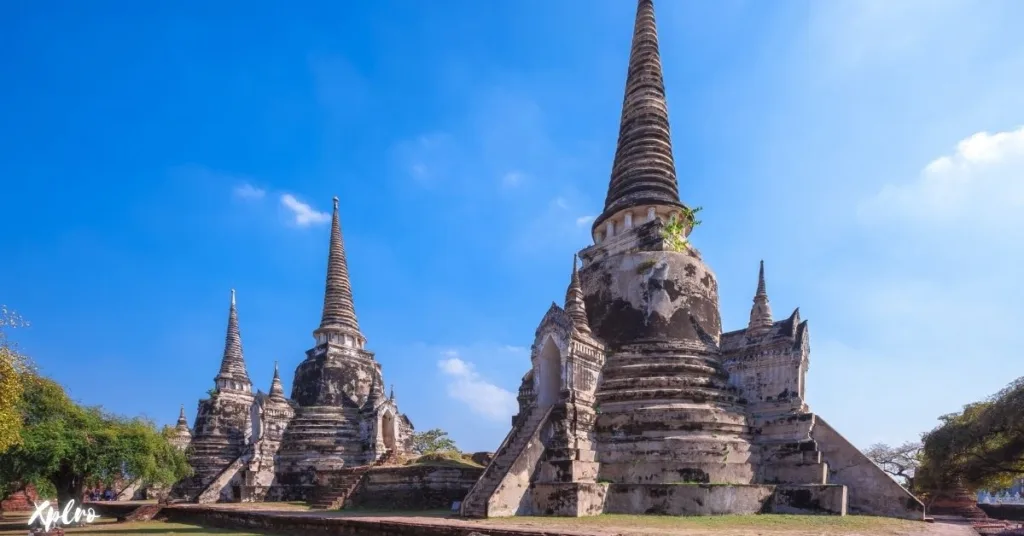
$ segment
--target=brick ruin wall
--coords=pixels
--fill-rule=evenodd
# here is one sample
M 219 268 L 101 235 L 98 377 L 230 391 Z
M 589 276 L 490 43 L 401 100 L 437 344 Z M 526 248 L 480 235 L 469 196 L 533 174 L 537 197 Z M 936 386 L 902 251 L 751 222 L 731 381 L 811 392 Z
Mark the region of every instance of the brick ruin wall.
M 346 505 L 350 507 L 392 510 L 420 510 L 449 509 L 455 501 L 462 501 L 473 485 L 483 472 L 483 468 L 465 467 L 442 467 L 423 465 L 413 465 L 398 467 L 378 467 L 367 472 L 365 479 Z

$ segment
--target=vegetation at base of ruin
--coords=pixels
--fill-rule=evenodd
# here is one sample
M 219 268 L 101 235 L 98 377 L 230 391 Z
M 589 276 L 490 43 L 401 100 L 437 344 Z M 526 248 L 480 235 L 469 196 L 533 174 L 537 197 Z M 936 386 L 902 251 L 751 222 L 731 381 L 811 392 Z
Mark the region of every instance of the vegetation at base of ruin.
M 1005 388 L 986 400 L 966 405 L 961 412 L 945 415 L 939 418 L 941 424 L 923 436 L 923 453 L 920 467 L 915 478 L 915 486 L 925 490 L 948 489 L 958 481 L 970 490 L 1008 488 L 1015 479 L 1024 476 L 1024 412 L 1024 376 L 1012 382 Z
M 20 409 L 24 389 L 23 378 L 26 373 L 32 371 L 32 365 L 29 359 L 18 351 L 14 343 L 10 342 L 7 336 L 7 330 L 29 325 L 18 314 L 10 310 L 5 305 L 0 305 L 0 454 L 20 442 L 21 422 Z
M 172 445 L 152 422 L 138 418 L 127 418 L 108 413 L 97 407 L 84 407 L 73 401 L 58 383 L 33 371 L 27 371 L 21 375 L 23 390 L 19 413 L 22 420 L 18 443 L 0 454 L 0 480 L 7 488 L 33 482 L 43 495 L 55 495 L 60 505 L 73 498 L 80 504 L 85 487 L 97 484 L 111 485 L 116 481 L 127 482 L 140 479 L 147 483 L 169 485 L 190 474 L 191 470 L 183 453 Z
M 915 491 L 915 483 L 914 476 L 921 463 L 923 445 L 919 442 L 907 442 L 894 448 L 882 443 L 874 444 L 864 451 L 864 454 L 884 471 L 895 478 L 905 488 L 911 492 Z
M 450 438 L 446 432 L 438 428 L 419 433 L 412 434 L 412 451 L 420 455 L 439 452 L 459 451 L 454 441 Z
M 406 462 L 405 465 L 420 465 L 450 467 L 468 467 L 479 468 L 484 467 L 472 460 L 471 454 L 463 453 L 456 451 L 439 451 L 428 453 L 412 459 Z

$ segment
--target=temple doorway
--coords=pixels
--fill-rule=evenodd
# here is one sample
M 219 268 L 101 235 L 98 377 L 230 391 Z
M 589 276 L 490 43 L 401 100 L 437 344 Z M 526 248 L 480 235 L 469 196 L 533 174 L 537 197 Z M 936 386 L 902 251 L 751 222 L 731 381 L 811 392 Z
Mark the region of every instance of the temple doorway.
M 388 411 L 383 414 L 381 421 L 382 435 L 385 449 L 392 451 L 394 451 L 396 446 L 395 429 L 395 421 L 394 414 L 390 411 Z
M 559 400 L 562 385 L 561 372 L 561 354 L 557 346 L 552 339 L 548 337 L 539 355 L 537 366 L 538 381 L 537 388 L 537 405 L 542 408 L 551 406 Z

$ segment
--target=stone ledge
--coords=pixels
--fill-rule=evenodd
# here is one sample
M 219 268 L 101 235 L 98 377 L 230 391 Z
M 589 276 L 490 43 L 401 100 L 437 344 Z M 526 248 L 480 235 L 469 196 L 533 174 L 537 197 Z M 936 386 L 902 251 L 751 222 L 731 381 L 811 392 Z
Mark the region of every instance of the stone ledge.
M 847 515 L 847 488 L 840 485 L 797 485 L 685 484 L 609 484 L 603 513 L 679 515 L 745 515 L 765 513 Z
M 491 536 L 579 536 L 580 532 L 568 531 L 562 532 L 549 528 L 542 531 L 519 529 L 500 528 L 454 520 L 438 519 L 434 522 L 399 521 L 390 519 L 358 519 L 339 517 L 322 517 L 300 513 L 265 512 L 257 511 L 235 511 L 189 506 L 170 506 L 161 510 L 168 521 L 225 529 L 266 531 L 284 534 L 312 534 L 358 536 L 470 536 L 484 534 Z

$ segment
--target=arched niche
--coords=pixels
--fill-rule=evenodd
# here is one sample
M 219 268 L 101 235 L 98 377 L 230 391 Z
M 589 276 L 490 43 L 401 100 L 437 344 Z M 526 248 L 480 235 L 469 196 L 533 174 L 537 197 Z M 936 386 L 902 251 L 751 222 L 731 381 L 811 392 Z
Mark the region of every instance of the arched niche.
M 396 449 L 396 432 L 395 434 L 396 425 L 394 413 L 390 411 L 385 411 L 381 418 L 381 434 L 385 449 L 393 451 Z
M 547 337 L 537 357 L 537 362 L 535 366 L 536 385 L 535 387 L 537 406 L 543 408 L 551 406 L 559 400 L 562 387 L 562 379 L 561 352 L 553 337 Z

